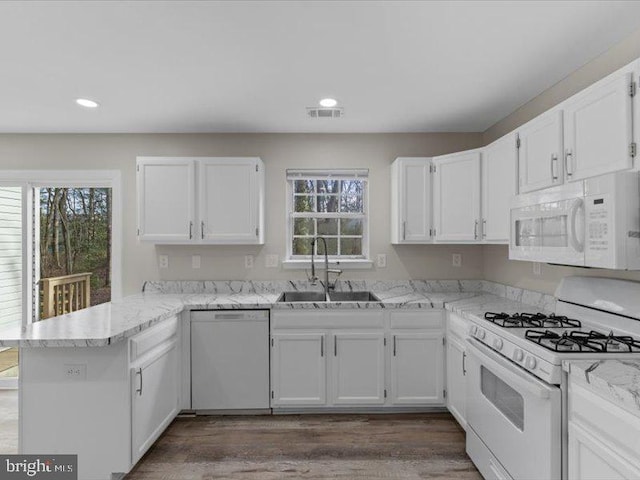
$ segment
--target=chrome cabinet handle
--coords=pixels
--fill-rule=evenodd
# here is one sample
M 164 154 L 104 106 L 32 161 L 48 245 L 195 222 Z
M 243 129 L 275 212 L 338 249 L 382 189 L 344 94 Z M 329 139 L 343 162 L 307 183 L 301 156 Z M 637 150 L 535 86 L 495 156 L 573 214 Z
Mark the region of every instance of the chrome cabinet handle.
M 567 149 L 565 152 L 565 171 L 567 176 L 570 177 L 574 174 L 573 173 L 572 171 L 570 171 L 569 167 L 573 160 L 573 156 L 572 151 L 571 149 Z
M 406 240 L 406 221 L 403 221 L 402 228 L 402 239 L 405 240 Z
M 140 376 L 140 379 L 139 388 L 135 390 L 137 391 L 135 392 L 139 394 L 139 396 L 142 396 L 143 386 L 143 381 L 142 368 L 139 368 L 136 374 Z
M 474 225 L 474 239 L 478 240 L 478 220 L 475 220 Z
M 337 336 L 334 335 L 334 356 L 337 356 Z
M 393 338 L 393 356 L 396 356 L 396 350 L 397 352 L 396 343 L 396 335 L 394 335 Z
M 324 357 L 324 336 L 321 337 L 321 342 L 320 349 L 321 357 Z
M 557 162 L 558 158 L 557 154 L 552 154 L 551 157 L 551 164 L 550 162 L 551 174 L 552 180 L 554 181 L 558 180 L 558 177 L 556 172 L 557 168 L 554 171 L 554 162 L 557 166 Z
M 486 219 L 483 219 L 482 224 L 482 238 L 486 238 L 486 223 L 487 223 Z
M 193 237 L 193 221 L 189 222 L 189 239 L 192 239 Z
M 203 220 L 201 223 L 201 239 L 204 239 L 204 235 L 206 234 L 204 234 L 205 224 Z
M 466 376 L 466 352 L 463 352 L 462 360 L 462 364 L 463 376 Z

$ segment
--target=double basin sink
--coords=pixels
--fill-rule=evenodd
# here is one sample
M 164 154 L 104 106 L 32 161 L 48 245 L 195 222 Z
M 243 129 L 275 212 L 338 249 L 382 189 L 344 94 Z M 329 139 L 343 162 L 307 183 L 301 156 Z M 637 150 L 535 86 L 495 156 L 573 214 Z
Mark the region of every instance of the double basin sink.
M 298 302 L 311 302 L 315 303 L 334 302 L 382 302 L 376 295 L 369 291 L 356 291 L 336 292 L 332 291 L 325 295 L 325 292 L 309 291 L 300 292 L 300 291 L 282 292 L 276 302 L 283 302 L 287 303 Z

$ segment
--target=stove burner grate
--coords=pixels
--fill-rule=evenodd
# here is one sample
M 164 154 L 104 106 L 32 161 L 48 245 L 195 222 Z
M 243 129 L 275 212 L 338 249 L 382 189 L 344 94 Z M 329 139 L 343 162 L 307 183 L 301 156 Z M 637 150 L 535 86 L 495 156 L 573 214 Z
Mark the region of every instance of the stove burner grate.
M 503 312 L 499 313 L 491 312 L 486 312 L 484 318 L 499 326 L 506 328 L 581 328 L 581 322 L 577 320 L 571 319 L 565 316 L 557 316 L 554 314 L 547 315 L 542 313 L 516 313 L 510 314 Z
M 542 331 L 534 330 L 529 330 L 525 332 L 525 336 L 528 340 L 538 344 L 547 349 L 559 352 L 587 352 L 610 353 L 635 353 L 640 352 L 640 341 L 630 336 L 616 336 L 612 332 L 607 335 L 593 330 L 588 332 L 582 331 L 566 331 L 560 334 L 549 330 Z

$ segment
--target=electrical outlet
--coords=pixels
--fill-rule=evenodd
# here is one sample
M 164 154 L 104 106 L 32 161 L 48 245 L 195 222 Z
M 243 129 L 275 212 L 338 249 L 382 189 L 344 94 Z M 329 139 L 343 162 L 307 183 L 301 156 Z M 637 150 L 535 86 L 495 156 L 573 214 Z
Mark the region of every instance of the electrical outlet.
M 201 267 L 201 256 L 199 255 L 192 255 L 192 268 L 195 269 L 200 269 Z
M 265 267 L 268 268 L 277 268 L 279 263 L 279 258 L 278 254 L 267 254 L 265 258 Z
M 246 270 L 247 269 L 252 269 L 254 266 L 254 256 L 252 255 L 245 255 L 244 260 Z
M 168 268 L 169 266 L 169 259 L 168 255 L 159 255 L 158 259 L 159 261 L 159 268 L 164 269 Z
M 64 375 L 67 380 L 82 381 L 86 380 L 87 368 L 87 364 L 64 364 Z
M 452 266 L 455 267 L 461 267 L 462 263 L 462 255 L 458 253 L 454 253 L 453 255 L 452 253 Z
M 381 254 L 377 254 L 377 257 L 376 264 L 378 268 L 385 268 L 387 265 L 387 255 L 383 253 Z
M 541 263 L 537 262 L 533 262 L 533 274 L 536 275 L 541 275 Z

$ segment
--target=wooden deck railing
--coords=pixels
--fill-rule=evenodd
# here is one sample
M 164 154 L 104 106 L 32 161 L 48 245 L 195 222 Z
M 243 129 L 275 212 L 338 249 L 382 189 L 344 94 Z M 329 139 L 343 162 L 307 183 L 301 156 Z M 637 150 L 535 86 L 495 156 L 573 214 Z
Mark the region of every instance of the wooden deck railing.
M 90 306 L 90 278 L 93 273 L 80 273 L 71 275 L 41 279 L 41 295 L 43 308 L 41 319 L 44 319 L 63 314 L 79 310 Z

